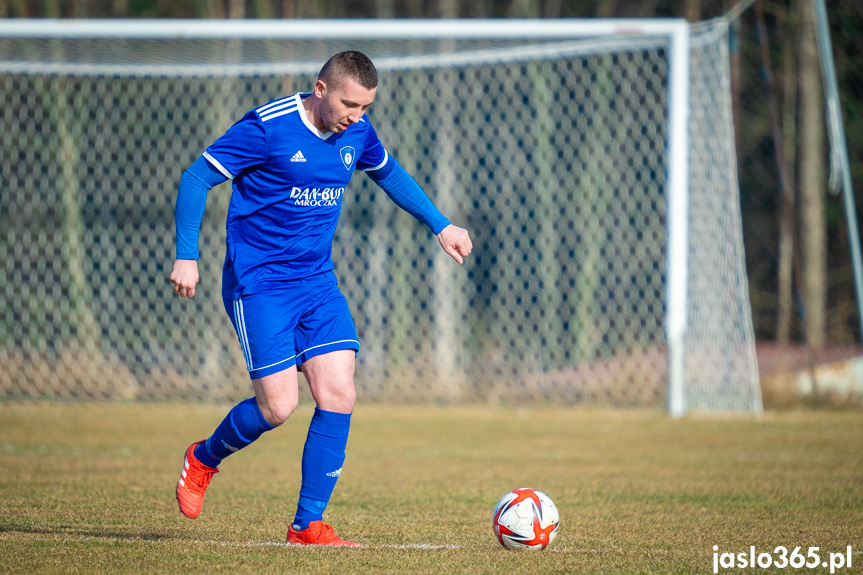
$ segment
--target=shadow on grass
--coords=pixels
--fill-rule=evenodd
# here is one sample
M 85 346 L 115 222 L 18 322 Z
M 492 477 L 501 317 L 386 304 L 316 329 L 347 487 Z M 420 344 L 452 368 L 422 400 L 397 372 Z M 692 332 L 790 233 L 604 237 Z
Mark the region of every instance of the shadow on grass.
M 76 536 L 84 539 L 89 538 L 95 539 L 141 541 L 158 541 L 176 539 L 175 535 L 164 533 L 142 532 L 132 532 L 121 530 L 86 530 L 78 528 L 71 528 L 64 526 L 53 528 L 38 527 L 12 524 L 0 525 L 0 533 L 15 533 L 37 535 L 51 535 L 59 537 L 66 536 Z

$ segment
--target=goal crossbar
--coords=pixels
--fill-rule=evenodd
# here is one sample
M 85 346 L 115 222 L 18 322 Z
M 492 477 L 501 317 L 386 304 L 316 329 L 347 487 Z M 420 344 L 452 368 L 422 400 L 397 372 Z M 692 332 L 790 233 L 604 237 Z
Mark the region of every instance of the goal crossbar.
M 200 20 L 182 19 L 166 20 L 146 19 L 134 20 L 44 19 L 17 19 L 13 20 L 0 20 L 0 38 L 55 38 L 174 39 L 288 39 L 292 40 L 349 39 L 501 39 L 554 38 L 621 35 L 671 35 L 682 29 L 688 29 L 688 23 L 682 19 L 550 19 L 546 20 L 526 19 L 429 20 L 421 19 L 389 20 L 374 19 L 280 20 Z

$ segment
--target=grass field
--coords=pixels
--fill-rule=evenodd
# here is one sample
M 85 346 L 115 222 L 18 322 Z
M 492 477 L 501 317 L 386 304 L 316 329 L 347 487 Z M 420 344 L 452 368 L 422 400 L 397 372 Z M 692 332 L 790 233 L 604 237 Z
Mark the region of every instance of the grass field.
M 387 573 L 713 573 L 713 545 L 722 552 L 771 551 L 776 547 L 818 546 L 823 557 L 852 545 L 852 566 L 836 573 L 863 573 L 863 414 L 859 411 L 806 411 L 771 413 L 760 419 L 723 417 L 673 420 L 656 411 L 458 407 L 359 406 L 355 413 L 346 464 L 326 517 L 342 536 L 365 545 L 359 549 L 285 547 L 283 542 L 299 489 L 299 461 L 312 406 L 304 405 L 284 427 L 263 436 L 254 446 L 226 460 L 212 482 L 201 518 L 189 521 L 179 514 L 173 492 L 185 446 L 211 432 L 228 407 L 140 404 L 1 403 L 0 408 L 0 570 L 4 573 Z M 506 491 L 525 485 L 545 490 L 556 502 L 563 518 L 558 540 L 544 553 L 509 552 L 498 546 L 490 528 L 491 508 Z M 829 568 L 749 569 L 753 573 L 829 573 Z

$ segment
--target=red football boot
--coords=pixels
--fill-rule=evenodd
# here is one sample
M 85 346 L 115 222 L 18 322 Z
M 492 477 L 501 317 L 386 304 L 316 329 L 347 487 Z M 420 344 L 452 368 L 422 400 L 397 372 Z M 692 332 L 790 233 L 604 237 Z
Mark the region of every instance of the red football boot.
M 218 469 L 210 467 L 198 460 L 194 455 L 195 447 L 204 441 L 194 443 L 187 448 L 185 455 L 183 468 L 176 489 L 176 497 L 181 511 L 186 517 L 194 519 L 200 515 L 202 509 L 205 491 L 209 484 L 213 475 L 218 472 Z
M 312 521 L 307 529 L 299 531 L 294 530 L 290 525 L 287 537 L 287 543 L 291 544 L 310 545 L 325 545 L 351 547 L 358 547 L 359 545 L 355 543 L 343 540 L 334 534 L 333 527 L 319 520 L 317 521 Z

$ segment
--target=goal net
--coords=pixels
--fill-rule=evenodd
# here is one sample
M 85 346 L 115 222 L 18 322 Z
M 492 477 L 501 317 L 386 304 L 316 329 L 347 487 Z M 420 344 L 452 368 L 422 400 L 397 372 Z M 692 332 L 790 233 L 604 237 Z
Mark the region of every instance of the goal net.
M 333 255 L 340 284 L 352 310 L 361 341 L 356 380 L 363 400 L 636 405 L 668 405 L 675 415 L 691 410 L 760 411 L 761 405 L 742 240 L 730 98 L 726 24 L 722 20 L 691 27 L 681 21 L 263 22 L 24 22 L 0 28 L 0 143 L 4 163 L 0 210 L 0 241 L 5 279 L 0 287 L 0 394 L 7 398 L 238 399 L 251 393 L 241 350 L 219 295 L 229 184 L 211 191 L 201 230 L 201 283 L 194 301 L 174 299 L 167 279 L 174 256 L 173 209 L 181 173 L 246 110 L 311 86 L 323 61 L 341 49 L 367 52 L 380 70 L 380 87 L 369 115 L 383 143 L 453 222 L 472 231 L 475 250 L 462 268 L 445 256 L 431 232 L 399 209 L 368 179 L 357 173 L 345 194 Z

